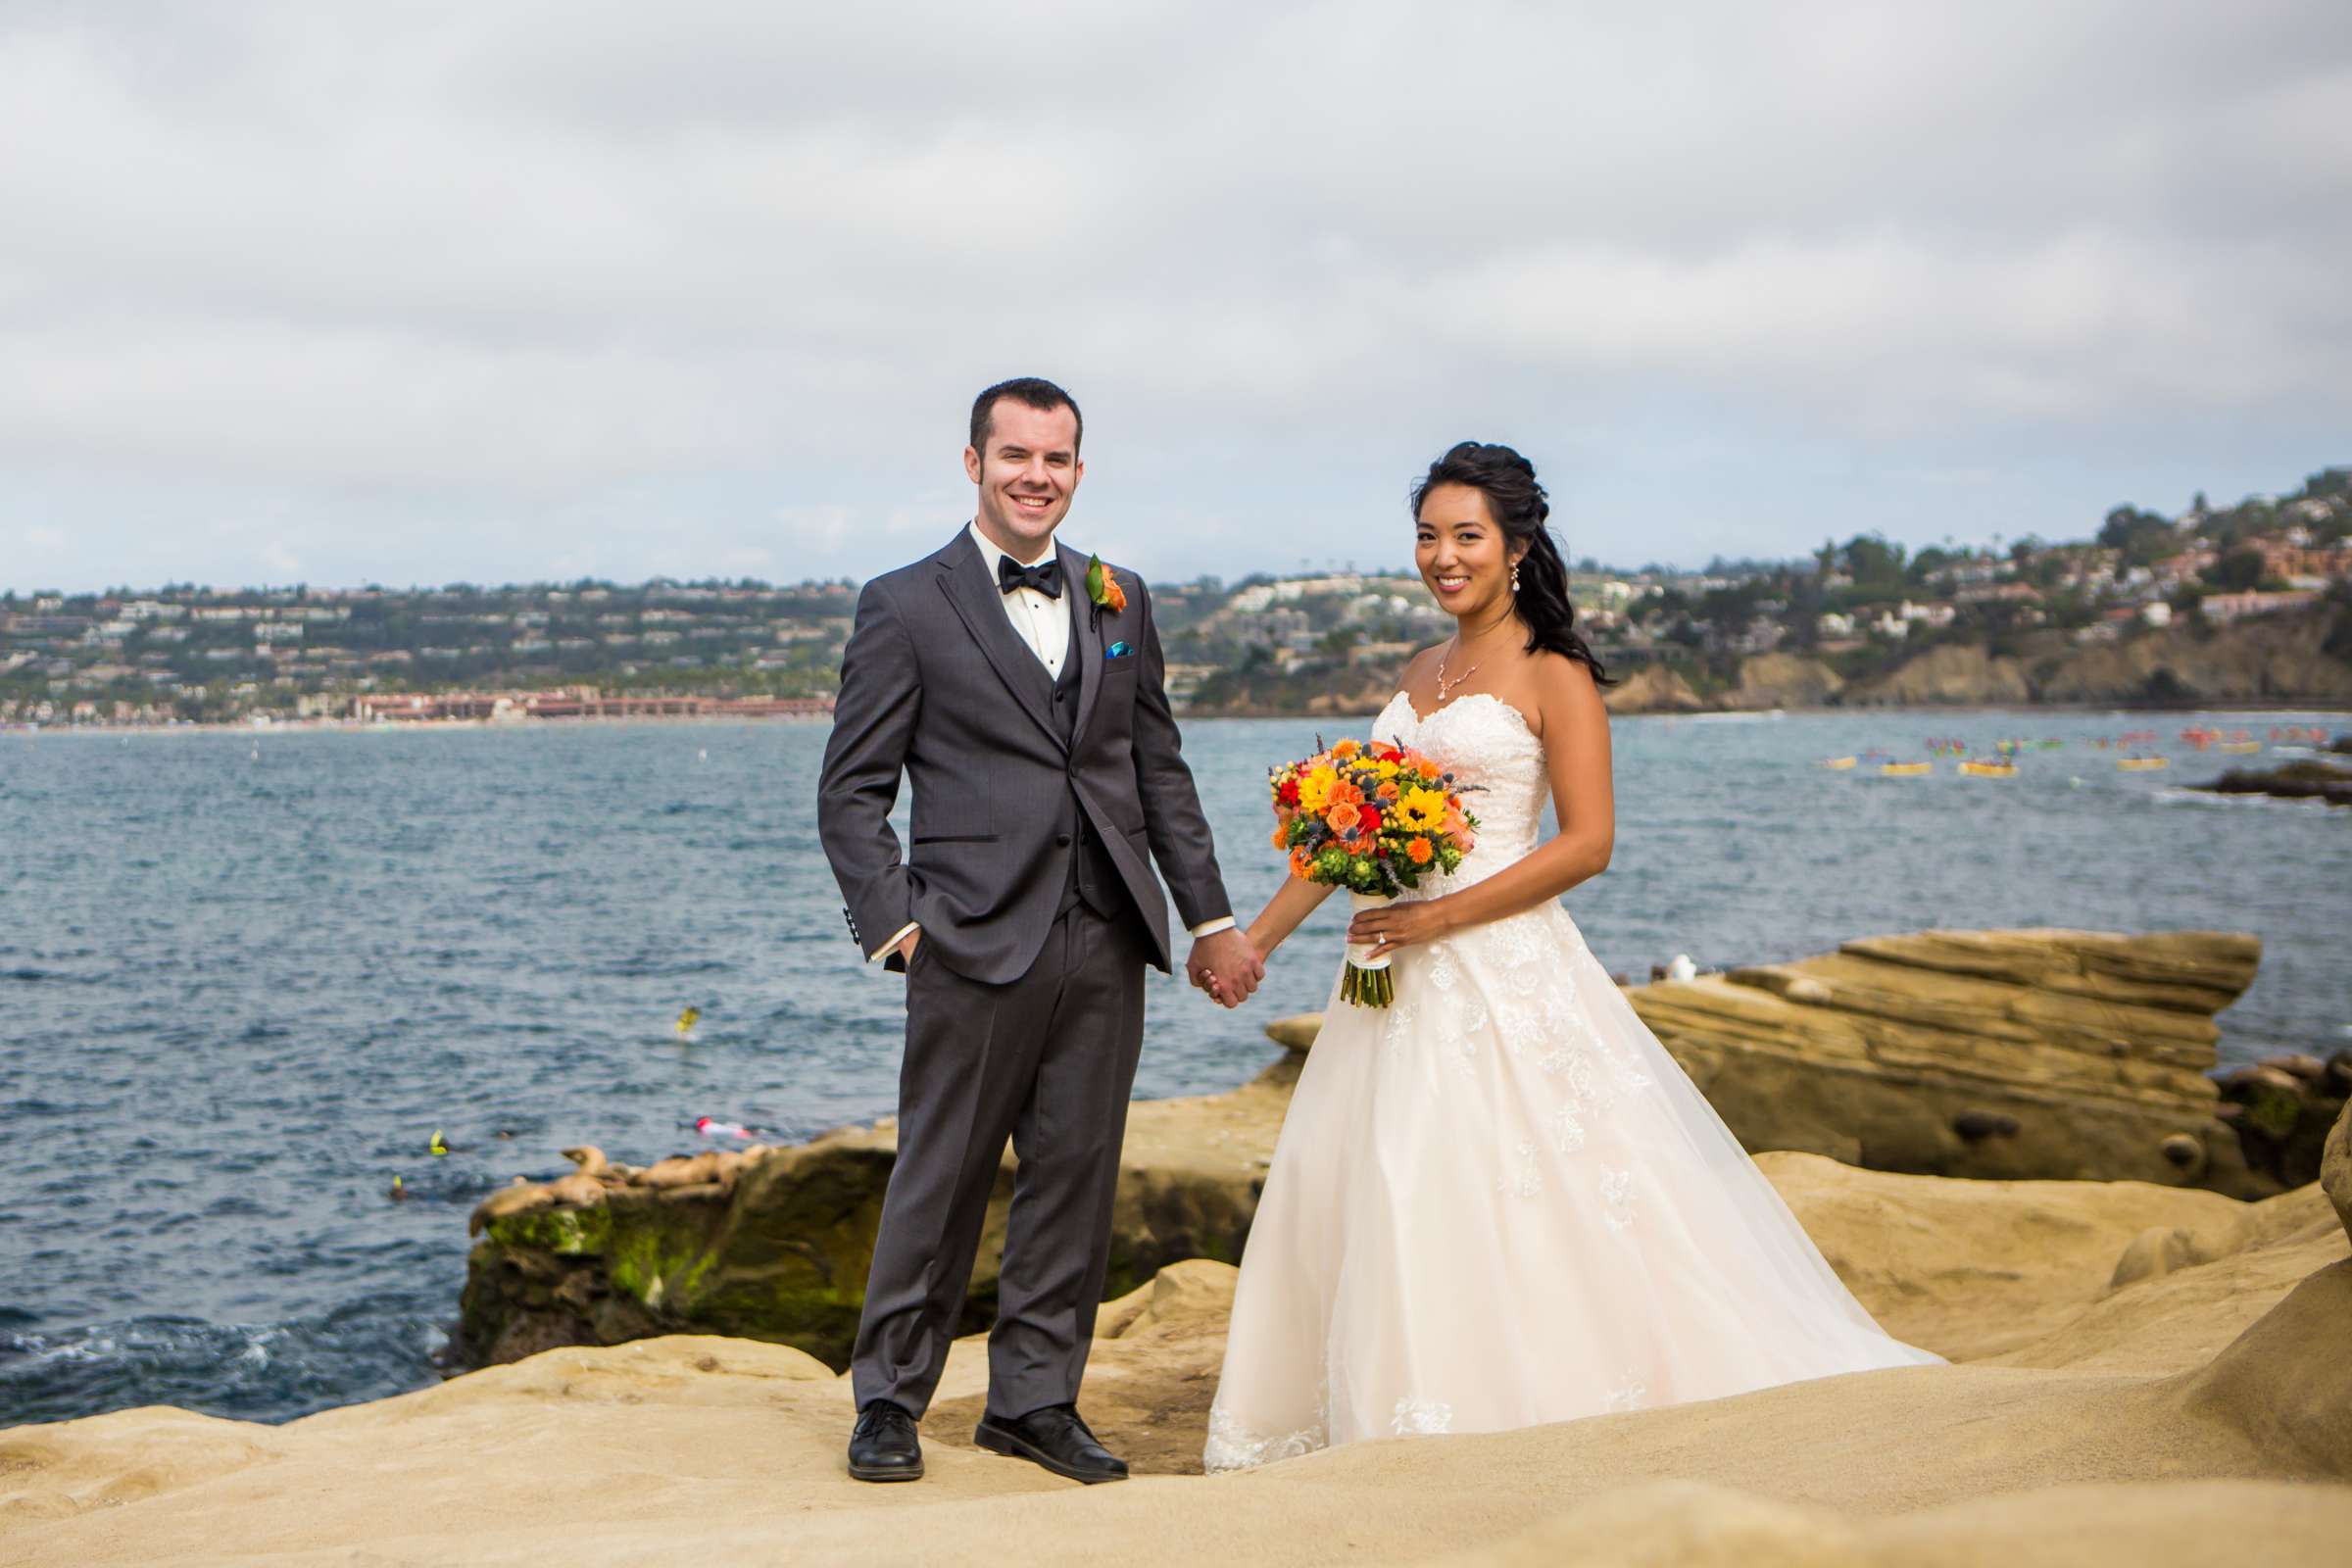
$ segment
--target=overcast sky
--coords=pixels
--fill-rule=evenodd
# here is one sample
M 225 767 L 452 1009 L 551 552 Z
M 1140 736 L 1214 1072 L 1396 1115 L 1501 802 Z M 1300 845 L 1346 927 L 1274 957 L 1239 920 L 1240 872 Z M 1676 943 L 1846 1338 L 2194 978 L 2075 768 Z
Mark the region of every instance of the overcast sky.
M 1570 5 L 1448 3 L 801 6 L 755 1 L 211 4 L 0 0 L 0 587 L 869 574 L 931 550 L 970 512 L 958 460 L 971 393 L 1010 373 L 1061 379 L 1088 414 L 1088 472 L 1064 536 L 1161 577 L 1409 560 L 1403 490 L 1438 449 L 1467 435 L 1520 445 L 1549 483 L 1568 551 L 1623 564 L 1791 553 L 1867 528 L 1909 542 L 2088 533 L 2108 506 L 2288 489 L 2352 445 L 2352 4 L 2312 2 Z

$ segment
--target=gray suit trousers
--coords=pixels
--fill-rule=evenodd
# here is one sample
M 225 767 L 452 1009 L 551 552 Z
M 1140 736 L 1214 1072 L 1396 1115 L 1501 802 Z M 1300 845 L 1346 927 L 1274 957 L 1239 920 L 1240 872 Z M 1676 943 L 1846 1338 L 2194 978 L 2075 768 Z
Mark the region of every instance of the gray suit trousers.
M 1014 1143 L 1017 1172 L 1005 1232 L 997 1321 L 990 1335 L 989 1413 L 1006 1419 L 1076 1399 L 1105 1279 L 1109 1225 L 1128 1104 L 1142 1042 L 1146 966 L 1154 956 L 1152 936 L 1130 907 L 1108 918 L 1079 904 L 1058 916 L 1035 964 L 1014 982 L 991 985 L 966 978 L 940 961 L 928 940 L 919 945 L 908 973 L 906 1043 L 901 1077 L 898 1155 L 887 1190 L 851 1368 L 857 1405 L 889 1398 L 920 1418 L 942 1372 L 964 1298 L 1006 1138 Z

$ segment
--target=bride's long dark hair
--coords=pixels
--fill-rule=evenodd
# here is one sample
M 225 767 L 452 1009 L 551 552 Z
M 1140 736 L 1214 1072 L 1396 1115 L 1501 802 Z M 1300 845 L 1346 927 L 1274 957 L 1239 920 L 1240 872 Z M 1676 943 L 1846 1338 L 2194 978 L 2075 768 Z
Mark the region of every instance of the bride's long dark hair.
M 1575 612 L 1569 596 L 1567 568 L 1545 523 L 1550 512 L 1546 495 L 1528 460 L 1509 446 L 1467 441 L 1456 444 L 1435 462 L 1412 491 L 1409 504 L 1416 519 L 1426 495 L 1435 487 L 1450 484 L 1474 488 L 1486 496 L 1491 513 L 1505 535 L 1506 547 L 1524 546 L 1515 600 L 1516 612 L 1529 629 L 1528 653 L 1548 650 L 1587 666 L 1597 687 L 1615 684 L 1574 625 Z

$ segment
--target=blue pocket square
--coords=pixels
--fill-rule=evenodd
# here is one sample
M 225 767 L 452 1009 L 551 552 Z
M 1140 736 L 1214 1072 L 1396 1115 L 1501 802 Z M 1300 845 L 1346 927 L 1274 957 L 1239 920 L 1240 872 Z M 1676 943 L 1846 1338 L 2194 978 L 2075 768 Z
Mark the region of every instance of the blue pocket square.
M 1135 650 L 1130 644 L 1124 641 L 1116 641 L 1105 650 L 1105 659 L 1116 659 L 1131 656 Z

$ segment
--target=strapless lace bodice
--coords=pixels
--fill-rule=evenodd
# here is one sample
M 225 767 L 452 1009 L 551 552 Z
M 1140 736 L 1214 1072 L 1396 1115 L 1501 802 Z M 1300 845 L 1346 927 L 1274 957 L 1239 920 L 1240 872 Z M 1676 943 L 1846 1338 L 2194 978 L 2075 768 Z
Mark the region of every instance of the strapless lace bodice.
M 1425 881 L 1414 897 L 1434 897 L 1490 876 L 1533 851 L 1538 844 L 1547 785 L 1544 750 L 1519 711 L 1496 697 L 1481 693 L 1462 697 L 1425 716 L 1418 714 L 1406 694 L 1398 691 L 1374 721 L 1371 738 L 1416 749 L 1454 772 L 1465 793 L 1465 807 L 1480 821 L 1472 851 L 1451 875 Z

